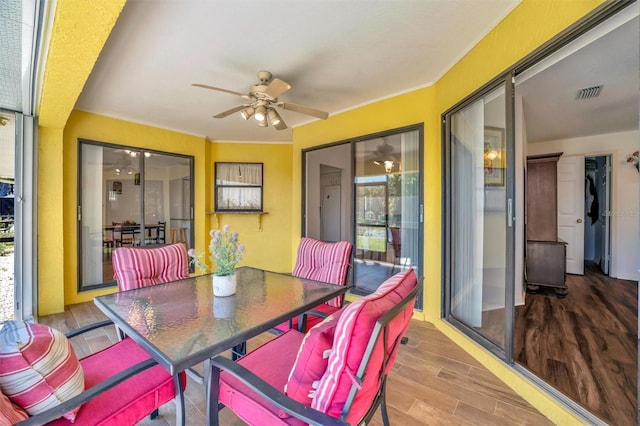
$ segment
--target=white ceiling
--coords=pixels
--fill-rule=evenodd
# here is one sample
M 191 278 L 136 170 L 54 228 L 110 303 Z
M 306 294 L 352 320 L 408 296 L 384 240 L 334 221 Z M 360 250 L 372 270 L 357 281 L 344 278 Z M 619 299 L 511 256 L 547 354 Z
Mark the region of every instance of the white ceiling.
M 129 0 L 126 5 L 76 105 L 78 109 L 222 141 L 292 141 L 291 128 L 317 119 L 296 112 L 279 110 L 289 129 L 278 131 L 272 128 L 258 128 L 256 120 L 243 121 L 238 112 L 220 120 L 211 117 L 242 103 L 243 99 L 235 95 L 193 87 L 191 83 L 201 83 L 248 94 L 248 87 L 258 82 L 256 72 L 264 68 L 293 87 L 278 100 L 300 104 L 335 114 L 373 101 L 433 84 L 517 5 L 521 0 L 379 0 L 375 1 L 355 0 L 246 0 L 242 1 L 202 0 Z
M 639 74 L 640 30 L 636 6 L 634 10 L 626 10 L 559 51 L 517 79 L 516 95 L 522 96 L 528 142 L 536 142 L 564 139 L 638 129 L 639 109 Z M 576 99 L 579 89 L 603 85 L 599 96 L 591 99 Z

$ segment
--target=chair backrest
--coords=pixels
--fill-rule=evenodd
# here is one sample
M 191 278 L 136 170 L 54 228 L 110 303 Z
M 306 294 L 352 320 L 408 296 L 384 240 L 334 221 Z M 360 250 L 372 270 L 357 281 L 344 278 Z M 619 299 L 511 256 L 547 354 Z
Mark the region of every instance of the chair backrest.
M 386 377 L 394 362 L 399 344 L 409 326 L 418 289 L 418 281 L 413 268 L 390 277 L 376 292 L 344 307 L 335 329 L 333 343 L 326 370 L 319 383 L 311 407 L 335 417 L 339 417 L 351 424 L 359 424 L 360 420 L 370 418 L 380 403 L 386 381 Z
M 186 247 L 182 242 L 159 247 L 149 248 L 140 247 L 136 248 L 120 247 L 115 249 L 112 256 L 112 262 L 115 278 L 121 291 L 153 285 L 189 277 L 188 267 L 189 263 Z
M 401 245 L 400 232 L 400 228 L 394 227 L 388 227 L 391 237 L 392 246 L 394 251 L 394 255 L 396 258 L 401 257 Z
M 164 244 L 166 241 L 166 220 L 165 222 L 161 222 L 159 221 L 158 223 L 157 234 L 156 242 L 159 243 Z
M 347 241 L 341 241 L 333 243 L 324 242 L 312 238 L 302 237 L 298 249 L 296 264 L 292 274 L 297 277 L 315 280 L 340 285 L 345 285 L 349 268 L 352 248 L 352 244 Z M 325 303 L 338 308 L 342 306 L 343 295 Z

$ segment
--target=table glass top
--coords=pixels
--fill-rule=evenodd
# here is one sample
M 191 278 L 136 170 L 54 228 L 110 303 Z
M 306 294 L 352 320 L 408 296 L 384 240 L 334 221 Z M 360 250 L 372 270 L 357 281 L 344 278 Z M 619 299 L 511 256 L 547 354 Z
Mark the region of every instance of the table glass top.
M 242 342 L 246 339 L 261 333 L 293 316 L 334 297 L 344 292 L 346 287 L 317 282 L 246 267 L 237 268 L 237 290 L 235 295 L 227 297 L 214 297 L 212 287 L 212 275 L 206 275 L 97 297 L 94 303 L 139 344 L 151 352 L 156 360 L 171 370 L 179 371 Z

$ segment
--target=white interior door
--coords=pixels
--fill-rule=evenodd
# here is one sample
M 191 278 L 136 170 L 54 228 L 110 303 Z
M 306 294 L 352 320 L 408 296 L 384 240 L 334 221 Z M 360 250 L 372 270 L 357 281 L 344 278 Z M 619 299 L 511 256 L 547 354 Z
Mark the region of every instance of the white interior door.
M 341 236 L 341 187 L 337 185 L 323 187 L 321 191 L 321 238 L 323 241 L 334 242 L 339 241 Z
M 585 177 L 584 156 L 562 156 L 558 162 L 557 171 L 558 193 L 558 237 L 567 243 L 566 264 L 566 273 L 584 275 L 584 217 L 585 213 L 584 200 Z

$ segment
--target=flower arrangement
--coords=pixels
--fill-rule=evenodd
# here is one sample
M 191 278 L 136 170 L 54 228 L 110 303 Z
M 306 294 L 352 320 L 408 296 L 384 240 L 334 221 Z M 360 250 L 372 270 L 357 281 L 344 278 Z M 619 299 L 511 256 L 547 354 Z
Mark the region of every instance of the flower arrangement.
M 639 151 L 635 151 L 634 153 L 627 157 L 627 158 L 626 162 L 632 165 L 636 168 L 636 170 L 640 172 L 639 165 Z
M 210 254 L 209 259 L 215 266 L 213 273 L 215 275 L 224 276 L 233 274 L 237 265 L 242 259 L 246 247 L 238 242 L 238 233 L 230 231 L 229 225 L 224 225 L 222 230 L 210 230 L 211 239 L 208 248 Z M 196 253 L 194 249 L 189 249 L 188 254 L 192 259 L 191 263 L 200 269 L 203 274 L 209 272 L 209 267 L 202 259 L 205 253 Z

